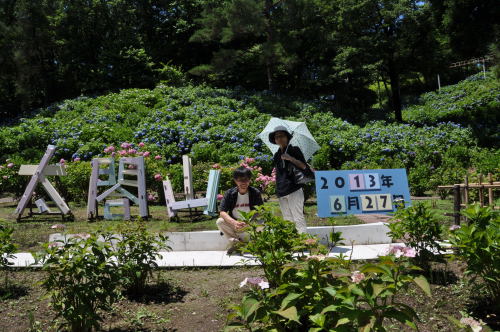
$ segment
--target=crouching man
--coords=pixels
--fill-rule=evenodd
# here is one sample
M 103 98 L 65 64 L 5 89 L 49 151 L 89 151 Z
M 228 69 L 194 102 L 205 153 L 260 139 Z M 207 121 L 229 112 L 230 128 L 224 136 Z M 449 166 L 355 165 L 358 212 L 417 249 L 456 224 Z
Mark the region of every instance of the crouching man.
M 252 174 L 250 170 L 244 167 L 239 167 L 233 171 L 233 179 L 236 186 L 226 191 L 220 205 L 220 217 L 217 221 L 217 227 L 230 242 L 227 253 L 229 255 L 237 250 L 242 241 L 248 241 L 248 235 L 241 230 L 247 226 L 246 222 L 241 221 L 240 211 L 248 212 L 256 206 L 263 204 L 261 193 L 257 188 L 250 186 Z

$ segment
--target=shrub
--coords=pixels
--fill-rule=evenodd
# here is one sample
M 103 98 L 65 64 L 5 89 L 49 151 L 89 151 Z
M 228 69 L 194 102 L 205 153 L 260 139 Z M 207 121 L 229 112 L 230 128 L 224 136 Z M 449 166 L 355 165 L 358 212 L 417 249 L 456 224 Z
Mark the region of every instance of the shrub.
M 462 214 L 468 218 L 468 224 L 462 225 L 457 229 L 453 225 L 450 241 L 454 250 L 453 258 L 461 260 L 467 263 L 466 274 L 471 275 L 474 279 L 480 276 L 484 283 L 483 285 L 494 302 L 498 304 L 500 288 L 500 214 L 489 207 L 482 207 L 478 204 L 474 204 L 465 209 Z
M 389 224 L 390 231 L 389 234 L 393 239 L 401 239 L 412 248 L 414 248 L 416 252 L 415 260 L 418 266 L 428 269 L 430 261 L 434 259 L 436 253 L 442 249 L 438 242 L 441 238 L 442 230 L 440 223 L 435 214 L 426 203 L 418 202 L 412 206 L 402 209 L 398 209 L 394 215 L 395 222 Z
M 61 195 L 63 195 L 67 201 L 86 202 L 88 195 L 89 183 L 92 170 L 90 162 L 76 161 L 78 162 L 70 162 L 66 163 L 66 169 L 67 175 L 59 177 L 58 182 Z
M 18 173 L 19 169 L 22 164 L 26 164 L 25 160 L 19 157 L 15 157 L 6 160 L 5 163 L 0 164 L 0 188 L 2 188 L 0 194 L 9 193 L 19 197 L 24 193 L 25 187 L 28 182 L 30 178 L 26 176 L 19 176 Z
M 395 296 L 399 293 L 406 290 L 411 283 L 415 283 L 430 297 L 430 288 L 426 278 L 409 273 L 419 269 L 409 264 L 405 256 L 412 256 L 409 250 L 402 255 L 398 256 L 392 255 L 380 258 L 380 263 L 362 265 L 358 271 L 349 271 L 349 263 L 337 258 L 328 258 L 320 254 L 301 258 L 282 267 L 280 273 L 282 277 L 281 284 L 274 287 L 263 278 L 246 278 L 239 287 L 250 285 L 240 305 L 235 306 L 235 310 L 229 318 L 234 320 L 228 325 L 228 329 L 244 327 L 252 331 L 319 331 L 323 330 L 348 331 L 383 331 L 384 320 L 394 319 L 415 329 L 418 316 L 412 307 L 396 301 Z
M 57 317 L 62 317 L 66 322 L 70 330 L 76 332 L 83 332 L 98 328 L 103 316 L 103 312 L 110 311 L 113 305 L 120 297 L 120 274 L 110 242 L 113 238 L 110 234 L 102 233 L 88 234 L 84 233 L 69 239 L 65 242 L 57 242 L 44 245 L 44 252 L 39 255 L 36 260 L 43 263 L 43 269 L 46 273 L 46 277 L 41 284 L 51 299 L 51 305 L 56 312 Z
M 127 222 L 117 229 L 121 239 L 116 243 L 116 255 L 120 270 L 123 284 L 130 295 L 137 297 L 143 293 L 147 279 L 151 276 L 154 269 L 158 267 L 155 258 L 161 258 L 159 251 L 162 249 L 171 249 L 167 244 L 168 236 L 158 235 L 149 233 L 143 221 L 136 222 Z
M 274 215 L 272 211 L 267 205 L 257 207 L 255 210 L 246 213 L 242 213 L 242 219 L 249 224 L 246 230 L 250 236 L 250 240 L 244 249 L 254 256 L 260 263 L 264 272 L 265 276 L 271 285 L 276 286 L 280 285 L 282 280 L 281 270 L 286 264 L 295 260 L 294 255 L 295 252 L 304 252 L 307 248 L 304 242 L 308 235 L 298 233 L 294 224 Z
M 4 158 L 23 158 L 32 163 L 38 163 L 48 144 L 57 145 L 56 159 L 72 160 L 77 157 L 84 161 L 104 156 L 103 147 L 124 142 L 145 142 L 144 149 L 155 155 L 162 155 L 162 166 L 148 165 L 147 169 L 164 172 L 166 166 L 179 165 L 184 154 L 191 154 L 194 163 L 219 163 L 225 166 L 235 165 L 245 156 L 254 158 L 266 176 L 272 172 L 272 154 L 257 136 L 272 115 L 305 122 L 321 147 L 311 163 L 318 169 L 354 169 L 403 167 L 407 169 L 413 194 L 435 189 L 435 185 L 451 177 L 445 170 L 452 164 L 457 171 L 473 167 L 484 169 L 498 168 L 494 158 L 473 158 L 478 134 L 487 131 L 478 125 L 469 129 L 469 123 L 476 123 L 477 117 L 461 124 L 445 122 L 445 118 L 434 119 L 431 112 L 443 102 L 443 109 L 458 103 L 465 113 L 482 113 L 475 108 L 488 107 L 492 114 L 486 117 L 490 123 L 496 124 L 498 97 L 497 83 L 481 80 L 466 80 L 468 95 L 465 101 L 449 99 L 455 94 L 443 93 L 433 95 L 430 110 L 422 113 L 424 120 L 410 120 L 412 124 L 398 124 L 381 121 L 370 122 L 361 127 L 342 120 L 326 110 L 328 106 L 324 102 L 298 101 L 287 97 L 212 88 L 204 86 L 173 87 L 159 84 L 154 90 L 128 89 L 95 98 L 81 97 L 59 103 L 38 111 L 31 119 L 22 119 L 16 126 L 0 128 L 0 155 Z M 455 146 L 462 150 L 458 153 L 445 153 Z M 160 190 L 159 183 L 149 182 L 155 190 Z M 498 141 L 493 138 L 486 142 L 491 145 Z
M 13 243 L 12 238 L 12 234 L 14 230 L 11 228 L 0 225 L 0 269 L 4 269 L 13 264 L 8 261 L 14 258 L 14 254 L 17 249 L 17 245 Z M 4 287 L 8 287 L 8 274 L 6 274 Z

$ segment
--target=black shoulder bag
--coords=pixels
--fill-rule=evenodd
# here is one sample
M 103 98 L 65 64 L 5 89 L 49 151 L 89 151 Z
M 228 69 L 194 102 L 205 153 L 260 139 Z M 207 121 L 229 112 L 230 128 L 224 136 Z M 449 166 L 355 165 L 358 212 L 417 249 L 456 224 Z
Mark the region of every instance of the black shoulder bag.
M 314 181 L 315 179 L 313 170 L 312 170 L 308 164 L 306 164 L 306 169 L 302 170 L 290 162 L 289 165 L 289 171 L 291 174 L 293 178 L 295 183 L 301 185 L 309 183 Z

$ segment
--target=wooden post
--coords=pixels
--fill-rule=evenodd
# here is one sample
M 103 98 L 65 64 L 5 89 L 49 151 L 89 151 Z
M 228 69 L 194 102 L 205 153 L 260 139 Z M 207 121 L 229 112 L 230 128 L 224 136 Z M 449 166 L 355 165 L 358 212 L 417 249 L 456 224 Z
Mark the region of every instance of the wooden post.
M 182 157 L 183 163 L 183 167 L 184 187 L 184 191 L 186 198 L 186 200 L 189 200 L 194 199 L 194 193 L 193 184 L 192 165 L 191 158 L 187 155 L 183 155 Z
M 482 174 L 479 174 L 478 180 L 479 182 L 479 194 L 480 206 L 483 207 L 484 205 L 484 193 L 482 183 Z
M 488 188 L 488 198 L 489 204 L 492 208 L 494 206 L 493 193 L 493 188 L 489 187 L 491 188 Z M 492 174 L 490 173 L 488 173 L 488 178 L 490 186 L 491 185 L 493 185 L 493 181 Z
M 464 204 L 466 204 L 467 205 L 469 201 L 469 186 L 468 175 L 465 176 L 465 180 L 464 197 Z
M 461 204 L 460 189 L 460 185 L 454 185 L 453 189 L 454 195 L 454 221 L 455 225 L 460 225 L 460 214 Z
M 91 162 L 92 171 L 91 172 L 91 176 L 89 182 L 89 186 L 87 206 L 87 217 L 90 221 L 97 217 L 96 206 L 97 188 L 99 169 L 99 163 L 97 159 L 93 159 Z
M 167 179 L 163 181 L 163 186 L 165 198 L 167 209 L 167 213 L 170 218 L 174 217 L 176 216 L 176 212 L 172 209 L 172 204 L 175 203 L 175 199 L 171 183 L 168 177 L 167 178 Z

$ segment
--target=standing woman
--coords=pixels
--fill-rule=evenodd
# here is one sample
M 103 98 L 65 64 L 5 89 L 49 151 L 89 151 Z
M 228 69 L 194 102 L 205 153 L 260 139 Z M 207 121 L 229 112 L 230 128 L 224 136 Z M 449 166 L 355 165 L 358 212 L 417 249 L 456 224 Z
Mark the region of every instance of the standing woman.
M 307 172 L 309 169 L 302 152 L 299 147 L 289 144 L 292 137 L 292 135 L 285 126 L 277 126 L 269 135 L 269 141 L 274 144 L 279 145 L 278 151 L 274 154 L 273 161 L 276 171 L 276 189 L 282 213 L 284 219 L 294 222 L 299 233 L 303 233 L 307 232 L 306 222 L 304 215 L 304 195 L 302 185 L 295 183 L 294 177 L 291 168 L 293 163 L 299 169 Z

